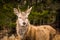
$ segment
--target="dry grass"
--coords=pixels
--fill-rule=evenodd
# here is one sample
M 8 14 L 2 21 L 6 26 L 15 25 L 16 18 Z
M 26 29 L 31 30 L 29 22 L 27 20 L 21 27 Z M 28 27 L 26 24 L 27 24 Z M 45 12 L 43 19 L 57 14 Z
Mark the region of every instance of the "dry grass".
M 5 36 L 1 39 L 0 40 L 21 40 L 17 35 L 16 37 L 13 35 L 9 37 L 7 36 Z M 60 40 L 60 34 L 56 34 L 55 38 L 52 39 L 54 40 Z
M 1 33 L 0 34 L 0 40 L 22 40 L 17 36 L 12 35 L 9 37 Z M 57 33 L 55 37 L 54 36 L 53 40 L 60 40 L 60 33 Z M 1 31 L 0 30 L 0 32 L 1 32 Z M 4 32 L 3 31 L 3 33 L 4 33 Z M 6 33 L 5 32 L 5 34 L 6 34 Z M 2 36 L 4 37 L 1 37 Z
M 2 38 L 0 40 L 20 40 L 20 38 L 18 36 L 16 37 L 13 35 L 9 37 L 7 36 L 5 36 Z
M 57 34 L 53 40 L 60 40 L 60 34 Z

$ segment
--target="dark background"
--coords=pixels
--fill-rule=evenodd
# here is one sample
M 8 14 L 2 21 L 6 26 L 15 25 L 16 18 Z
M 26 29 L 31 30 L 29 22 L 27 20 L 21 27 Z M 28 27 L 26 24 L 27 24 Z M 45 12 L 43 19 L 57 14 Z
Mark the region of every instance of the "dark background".
M 44 25 L 45 24 L 53 26 L 54 28 L 60 31 L 59 28 L 60 30 L 60 5 L 59 0 L 0 0 L 0 32 L 3 30 L 9 30 L 7 31 L 8 35 L 10 33 L 15 33 L 16 32 L 15 28 L 16 26 L 16 22 L 15 24 L 17 17 L 14 13 L 13 10 L 13 8 L 18 8 L 18 5 L 21 10 L 22 11 L 24 11 L 29 7 L 27 6 L 31 7 L 32 5 L 33 8 L 30 15 L 29 16 L 29 20 L 31 24 L 36 25 Z

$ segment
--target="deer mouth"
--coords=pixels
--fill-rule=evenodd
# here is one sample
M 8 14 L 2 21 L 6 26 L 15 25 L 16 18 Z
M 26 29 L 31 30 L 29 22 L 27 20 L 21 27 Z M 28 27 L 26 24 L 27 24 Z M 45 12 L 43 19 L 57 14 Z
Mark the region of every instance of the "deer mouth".
M 27 25 L 23 25 L 22 27 L 27 27 Z

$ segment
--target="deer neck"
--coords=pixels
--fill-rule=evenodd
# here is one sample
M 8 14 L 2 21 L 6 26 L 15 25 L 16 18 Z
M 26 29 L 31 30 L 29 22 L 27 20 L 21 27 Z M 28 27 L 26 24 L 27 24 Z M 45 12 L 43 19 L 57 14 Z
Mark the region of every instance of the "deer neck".
M 24 27 L 20 26 L 19 22 L 17 20 L 17 24 L 19 29 L 19 33 L 21 37 L 22 40 L 25 34 L 28 30 L 29 25 L 28 25 Z

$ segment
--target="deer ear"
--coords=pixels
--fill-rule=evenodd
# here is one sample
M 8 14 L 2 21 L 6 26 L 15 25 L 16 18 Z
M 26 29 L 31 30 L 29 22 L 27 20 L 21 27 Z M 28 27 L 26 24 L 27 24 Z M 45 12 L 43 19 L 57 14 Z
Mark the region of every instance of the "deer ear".
M 30 8 L 26 10 L 27 15 L 29 15 L 32 9 L 32 7 L 30 7 Z
M 19 13 L 18 9 L 14 8 L 13 10 L 16 15 L 20 14 Z
M 15 8 L 13 9 L 15 14 L 18 15 L 20 14 L 18 13 L 21 13 L 20 9 L 17 9 Z

